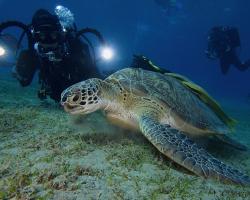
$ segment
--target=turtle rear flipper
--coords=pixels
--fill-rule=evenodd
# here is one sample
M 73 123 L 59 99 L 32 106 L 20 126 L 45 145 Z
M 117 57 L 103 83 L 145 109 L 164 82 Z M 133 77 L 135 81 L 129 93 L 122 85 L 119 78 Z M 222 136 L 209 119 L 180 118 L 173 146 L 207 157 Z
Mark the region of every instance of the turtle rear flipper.
M 139 125 L 142 132 L 147 138 L 158 150 L 177 163 L 196 174 L 205 178 L 214 178 L 220 180 L 220 181 L 245 185 L 250 185 L 250 178 L 238 170 L 230 166 L 225 164 L 217 159 L 201 148 L 181 132 L 176 129 L 172 128 L 168 125 L 164 125 L 160 124 L 155 120 L 150 117 L 142 116 L 139 121 Z

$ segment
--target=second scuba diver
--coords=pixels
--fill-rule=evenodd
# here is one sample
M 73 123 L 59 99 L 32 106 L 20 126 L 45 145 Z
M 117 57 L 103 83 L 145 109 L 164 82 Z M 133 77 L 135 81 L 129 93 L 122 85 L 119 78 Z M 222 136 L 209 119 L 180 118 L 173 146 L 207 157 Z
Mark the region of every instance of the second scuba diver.
M 241 62 L 236 52 L 237 48 L 241 46 L 241 44 L 238 30 L 234 27 L 222 26 L 216 26 L 211 29 L 208 38 L 208 47 L 206 51 L 206 54 L 209 59 L 218 59 L 220 60 L 220 64 L 221 70 L 223 74 L 227 74 L 231 65 L 234 65 L 238 70 L 243 71 L 247 70 L 250 66 L 250 59 L 249 59 L 245 62 Z

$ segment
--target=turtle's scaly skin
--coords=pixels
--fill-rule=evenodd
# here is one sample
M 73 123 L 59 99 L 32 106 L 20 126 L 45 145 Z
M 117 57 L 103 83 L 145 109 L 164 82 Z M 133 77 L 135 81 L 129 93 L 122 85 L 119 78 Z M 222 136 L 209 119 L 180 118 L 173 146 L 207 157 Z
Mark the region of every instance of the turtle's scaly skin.
M 223 136 L 229 131 L 228 127 L 224 124 L 210 108 L 189 90 L 173 77 L 145 70 L 128 68 L 119 71 L 113 74 L 103 81 L 99 79 L 90 79 L 76 84 L 65 90 L 62 94 L 62 100 L 65 110 L 73 114 L 86 114 L 95 111 L 99 109 L 103 109 L 111 120 L 124 126 L 136 128 L 141 131 L 144 135 L 158 150 L 177 163 L 198 175 L 207 178 L 215 178 L 222 181 L 243 184 L 249 184 L 250 180 L 248 176 L 216 159 L 189 139 L 187 135 L 218 135 Z

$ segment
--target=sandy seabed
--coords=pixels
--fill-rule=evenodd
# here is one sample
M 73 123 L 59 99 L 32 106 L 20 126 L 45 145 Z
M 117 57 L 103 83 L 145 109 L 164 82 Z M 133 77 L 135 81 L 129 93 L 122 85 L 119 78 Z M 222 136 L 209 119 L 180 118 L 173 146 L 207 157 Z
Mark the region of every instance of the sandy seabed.
M 135 200 L 199 199 L 214 200 L 228 199 L 243 200 L 250 199 L 250 187 L 245 187 L 234 185 L 225 185 L 212 180 L 205 180 L 184 171 L 176 166 L 162 155 L 145 139 L 140 134 L 127 131 L 111 126 L 99 112 L 86 117 L 73 117 L 64 112 L 61 107 L 51 101 L 41 102 L 36 96 L 37 86 L 25 88 L 20 87 L 16 81 L 1 74 L 0 79 L 0 199 L 25 199 L 86 200 L 116 200 L 120 199 Z M 235 131 L 235 137 L 250 148 L 250 105 L 238 105 L 224 102 L 224 107 L 231 115 L 239 121 Z M 241 169 L 250 175 L 250 152 L 241 152 L 230 149 L 218 149 L 213 145 L 210 152 L 229 164 Z

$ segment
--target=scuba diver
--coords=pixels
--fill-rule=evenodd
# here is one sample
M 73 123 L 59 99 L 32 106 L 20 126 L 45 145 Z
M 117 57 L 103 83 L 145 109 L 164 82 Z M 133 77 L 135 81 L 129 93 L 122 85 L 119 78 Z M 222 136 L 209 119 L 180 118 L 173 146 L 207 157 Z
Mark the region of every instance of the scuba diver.
M 73 84 L 81 81 L 85 79 L 95 77 L 100 78 L 100 73 L 96 65 L 94 49 L 92 44 L 85 34 L 88 33 L 94 34 L 98 38 L 102 45 L 106 44 L 101 34 L 96 29 L 86 28 L 77 30 L 73 15 L 70 10 L 62 6 L 57 6 L 54 15 L 44 9 L 37 10 L 33 16 L 30 26 L 18 21 L 8 21 L 0 24 L 0 35 L 4 29 L 15 26 L 21 28 L 23 32 L 19 40 L 19 47 L 25 35 L 27 36 L 28 48 L 24 50 L 21 50 L 17 58 L 16 66 L 13 69 L 13 73 L 22 86 L 29 86 L 37 70 L 41 87 L 38 93 L 38 97 L 43 100 L 48 96 L 57 102 L 60 101 L 61 92 L 66 88 Z
M 250 59 L 245 62 L 241 62 L 238 56 L 236 51 L 239 46 L 240 48 L 241 44 L 238 29 L 234 27 L 222 26 L 216 26 L 211 29 L 209 33 L 208 40 L 208 47 L 206 51 L 206 54 L 209 59 L 219 59 L 222 73 L 225 74 L 228 72 L 230 65 L 234 65 L 238 70 L 243 71 L 247 70 L 250 66 Z

